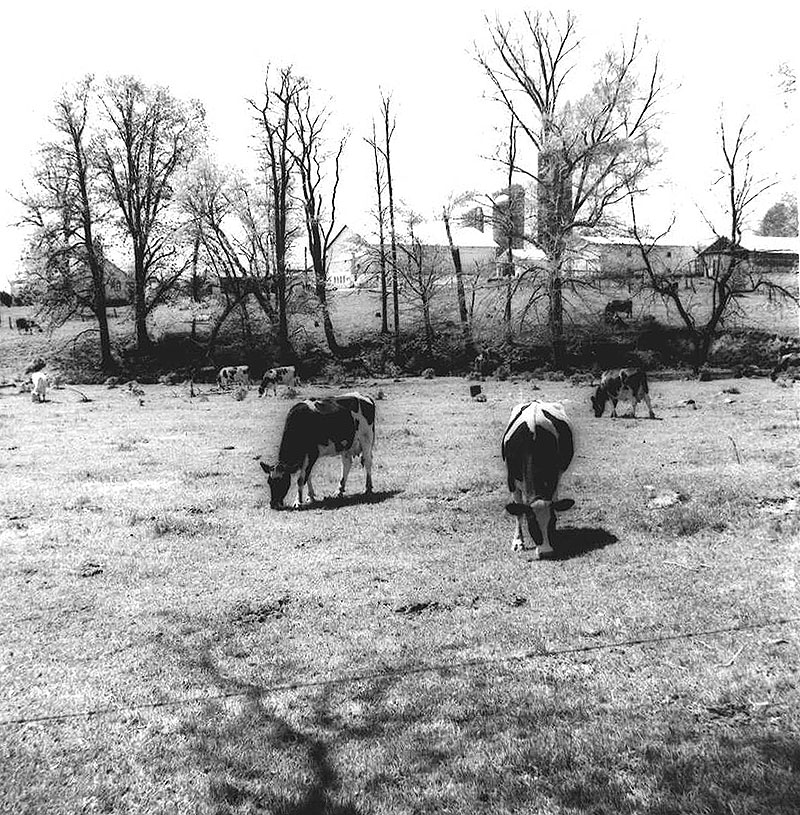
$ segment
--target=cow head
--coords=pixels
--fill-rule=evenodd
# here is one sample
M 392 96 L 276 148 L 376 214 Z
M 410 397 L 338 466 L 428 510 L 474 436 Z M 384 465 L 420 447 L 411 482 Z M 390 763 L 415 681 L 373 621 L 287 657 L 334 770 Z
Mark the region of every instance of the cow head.
M 280 464 L 276 465 L 270 465 L 263 462 L 259 462 L 261 467 L 268 476 L 268 483 L 270 490 L 270 506 L 273 510 L 282 508 L 284 500 L 289 490 L 290 484 L 290 475 Z
M 258 391 L 259 397 L 262 397 L 270 385 L 274 386 L 277 378 L 275 369 L 271 369 L 266 371 L 263 377 Z
M 522 516 L 527 519 L 530 535 L 542 552 L 552 552 L 552 535 L 556 528 L 557 512 L 566 511 L 574 506 L 575 501 L 569 498 L 556 500 L 549 500 L 537 498 L 529 504 L 521 503 L 509 503 L 505 509 L 513 516 Z
M 591 402 L 595 417 L 602 417 L 606 403 L 606 394 L 599 386 L 595 394 L 591 396 Z

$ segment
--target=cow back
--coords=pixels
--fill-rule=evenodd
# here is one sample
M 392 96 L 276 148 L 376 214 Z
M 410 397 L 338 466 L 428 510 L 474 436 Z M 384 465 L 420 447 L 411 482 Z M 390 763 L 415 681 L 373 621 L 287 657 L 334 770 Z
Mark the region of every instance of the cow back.
M 515 407 L 503 438 L 502 454 L 507 466 L 509 490 L 514 491 L 517 482 L 522 482 L 529 493 L 550 500 L 557 486 L 560 474 L 568 468 L 574 455 L 574 443 L 572 431 L 563 408 L 559 403 L 547 403 L 533 402 Z

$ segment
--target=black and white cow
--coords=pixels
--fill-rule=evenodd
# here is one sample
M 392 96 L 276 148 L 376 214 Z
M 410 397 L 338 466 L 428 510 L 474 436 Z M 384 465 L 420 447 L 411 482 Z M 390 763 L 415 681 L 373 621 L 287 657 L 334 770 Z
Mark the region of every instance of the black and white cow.
M 352 392 L 341 396 L 312 398 L 296 403 L 288 412 L 280 445 L 277 464 L 271 465 L 260 462 L 262 469 L 267 473 L 271 496 L 270 501 L 271 508 L 280 510 L 289 490 L 292 477 L 297 476 L 297 496 L 294 506 L 299 507 L 303 502 L 303 487 L 307 484 L 310 501 L 316 500 L 310 476 L 318 457 L 342 455 L 342 472 L 338 495 L 343 496 L 353 458 L 360 455 L 366 474 L 365 493 L 372 493 L 372 454 L 375 436 L 375 403 L 371 398 Z
M 241 366 L 229 366 L 221 368 L 217 375 L 217 384 L 220 389 L 227 389 L 236 386 L 249 387 L 250 383 L 249 366 L 243 365 Z
M 272 386 L 274 394 L 277 394 L 277 385 L 282 384 L 290 387 L 294 387 L 296 380 L 296 370 L 294 366 L 283 366 L 274 368 L 268 369 L 263 376 L 259 389 L 259 397 L 263 396 L 267 389 Z
M 571 428 L 561 403 L 534 402 L 515 406 L 502 440 L 502 455 L 507 467 L 508 485 L 512 500 L 506 507 L 507 511 L 516 517 L 516 533 L 513 540 L 513 549 L 525 549 L 522 519 L 527 519 L 529 534 L 538 548 L 538 555 L 546 557 L 553 554 L 553 535 L 556 525 L 556 512 L 565 511 L 574 505 L 574 499 L 557 499 L 557 492 L 560 476 L 570 465 L 575 450 Z
M 592 406 L 596 417 L 601 417 L 604 413 L 606 402 L 610 400 L 612 404 L 611 418 L 617 417 L 616 408 L 619 400 L 631 401 L 634 418 L 638 401 L 644 401 L 649 411 L 649 418 L 656 418 L 651 405 L 646 374 L 643 370 L 636 368 L 611 369 L 602 373 L 600 384 L 591 399 Z
M 35 329 L 42 333 L 42 329 L 33 318 L 18 317 L 15 321 L 15 324 L 18 331 L 31 334 L 34 328 Z

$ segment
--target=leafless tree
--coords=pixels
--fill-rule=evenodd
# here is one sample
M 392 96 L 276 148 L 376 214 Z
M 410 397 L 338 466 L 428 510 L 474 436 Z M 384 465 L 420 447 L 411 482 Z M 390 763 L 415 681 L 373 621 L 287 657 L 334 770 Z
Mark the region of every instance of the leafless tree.
M 433 355 L 434 332 L 432 314 L 432 302 L 440 286 L 444 272 L 445 257 L 440 248 L 423 245 L 415 233 L 415 229 L 421 219 L 412 212 L 408 217 L 408 236 L 397 243 L 402 256 L 396 268 L 404 283 L 407 291 L 417 301 L 422 317 L 424 330 L 426 353 L 430 360 Z
M 256 120 L 261 139 L 259 149 L 262 176 L 269 205 L 274 277 L 277 306 L 279 352 L 282 359 L 287 360 L 294 355 L 290 344 L 289 314 L 290 283 L 288 279 L 287 255 L 297 230 L 293 222 L 293 178 L 297 165 L 294 127 L 291 122 L 297 99 L 306 83 L 289 66 L 278 71 L 277 82 L 272 80 L 273 69 L 269 67 L 265 75 L 263 97 L 257 102 L 251 100 L 250 104 L 256 112 Z
M 451 223 L 454 208 L 474 198 L 474 193 L 467 193 L 457 197 L 449 199 L 442 208 L 442 215 L 455 274 L 459 315 L 462 331 L 464 347 L 467 352 L 471 353 L 474 347 L 471 324 L 468 311 L 464 281 L 464 272 L 459 248 L 455 244 L 452 236 Z
M 520 24 L 486 20 L 492 45 L 488 53 L 476 52 L 497 98 L 516 123 L 517 134 L 536 155 L 536 166 L 525 166 L 517 155 L 514 171 L 532 179 L 537 187 L 537 243 L 548 257 L 548 320 L 554 364 L 561 365 L 564 351 L 562 282 L 570 240 L 575 229 L 602 227 L 615 206 L 624 202 L 657 158 L 652 141 L 661 87 L 658 59 L 654 58 L 640 81 L 639 65 L 643 58 L 643 45 L 637 28 L 630 44 L 618 53 L 609 52 L 596 72 L 593 88 L 578 98 L 567 97 L 566 82 L 574 67 L 580 45 L 574 16 L 569 12 L 562 22 L 553 15 L 525 13 Z
M 39 165 L 35 171 L 36 193 L 27 195 L 21 202 L 24 207 L 23 223 L 34 228 L 28 248 L 28 268 L 43 306 L 53 322 L 62 323 L 78 309 L 87 308 L 96 316 L 99 331 L 102 370 L 107 371 L 114 369 L 106 307 L 105 262 L 99 228 L 102 206 L 98 200 L 97 165 L 90 147 L 90 114 L 93 92 L 93 78 L 87 77 L 73 88 L 64 90 L 56 101 L 54 116 L 50 119 L 57 136 L 41 147 Z
M 218 329 L 235 309 L 239 310 L 245 335 L 249 337 L 250 331 L 247 303 L 252 297 L 273 326 L 277 324 L 276 311 L 271 295 L 274 289 L 272 272 L 273 264 L 269 230 L 270 222 L 267 203 L 262 195 L 235 172 L 220 171 L 207 156 L 195 165 L 181 197 L 181 201 L 199 245 L 195 251 L 202 249 L 208 265 L 220 286 L 226 304 L 219 316 L 211 337 L 216 338 Z M 207 346 L 208 353 L 213 352 L 213 346 Z
M 347 137 L 342 135 L 333 151 L 328 151 L 327 136 L 330 114 L 326 107 L 315 105 L 310 89 L 306 83 L 292 99 L 292 123 L 295 139 L 292 149 L 300 181 L 301 201 L 304 214 L 309 254 L 314 274 L 316 295 L 320 305 L 324 331 L 331 353 L 340 354 L 342 350 L 336 338 L 331 317 L 327 289 L 327 275 L 331 249 L 346 227 L 337 224 L 336 202 L 340 178 L 340 164 Z
M 392 95 L 381 92 L 381 101 L 380 112 L 383 129 L 383 145 L 378 148 L 384 160 L 388 195 L 388 204 L 391 259 L 393 315 L 394 345 L 395 364 L 399 364 L 401 355 L 400 336 L 398 260 L 397 237 L 395 225 L 395 204 L 391 157 L 391 144 L 396 126 L 396 120 L 391 111 Z
M 387 263 L 385 238 L 386 216 L 387 212 L 383 202 L 383 195 L 386 188 L 385 171 L 381 164 L 381 159 L 382 152 L 378 145 L 375 122 L 373 118 L 372 127 L 372 139 L 364 139 L 372 147 L 375 169 L 376 215 L 379 242 L 378 247 L 378 260 L 381 298 L 381 334 L 389 334 L 388 321 Z
M 150 346 L 146 316 L 176 285 L 187 265 L 178 259 L 174 240 L 176 223 L 170 223 L 170 207 L 176 173 L 189 166 L 204 130 L 204 113 L 197 103 L 186 105 L 176 99 L 164 88 L 147 86 L 132 77 L 108 79 L 99 99 L 105 112 L 105 129 L 97 137 L 95 145 L 108 196 L 118 208 L 123 229 L 132 246 L 134 265 L 134 305 L 137 347 L 141 352 Z
M 669 229 L 654 237 L 648 237 L 638 225 L 634 195 L 629 196 L 633 233 L 638 244 L 649 286 L 654 293 L 674 306 L 686 329 L 693 347 L 692 365 L 696 371 L 707 362 L 713 341 L 728 318 L 743 311 L 742 298 L 757 291 L 766 291 L 797 302 L 796 293 L 779 284 L 760 266 L 751 262 L 742 246 L 742 229 L 754 202 L 777 182 L 767 179 L 757 178 L 753 169 L 753 136 L 749 126 L 749 117 L 745 117 L 732 137 L 726 128 L 724 118 L 720 114 L 719 135 L 723 164 L 715 184 L 723 188 L 728 228 L 718 231 L 711 220 L 706 218 L 717 237 L 713 259 L 703 267 L 711 286 L 707 297 L 699 298 L 680 290 L 673 278 L 658 267 L 654 261 L 654 251 Z

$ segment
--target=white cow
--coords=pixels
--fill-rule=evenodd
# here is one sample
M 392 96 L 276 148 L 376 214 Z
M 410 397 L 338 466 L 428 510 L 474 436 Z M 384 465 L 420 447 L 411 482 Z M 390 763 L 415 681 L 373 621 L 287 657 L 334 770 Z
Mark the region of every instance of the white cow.
M 42 371 L 38 371 L 31 374 L 32 387 L 31 394 L 32 402 L 46 402 L 46 393 L 49 383 L 47 375 Z

